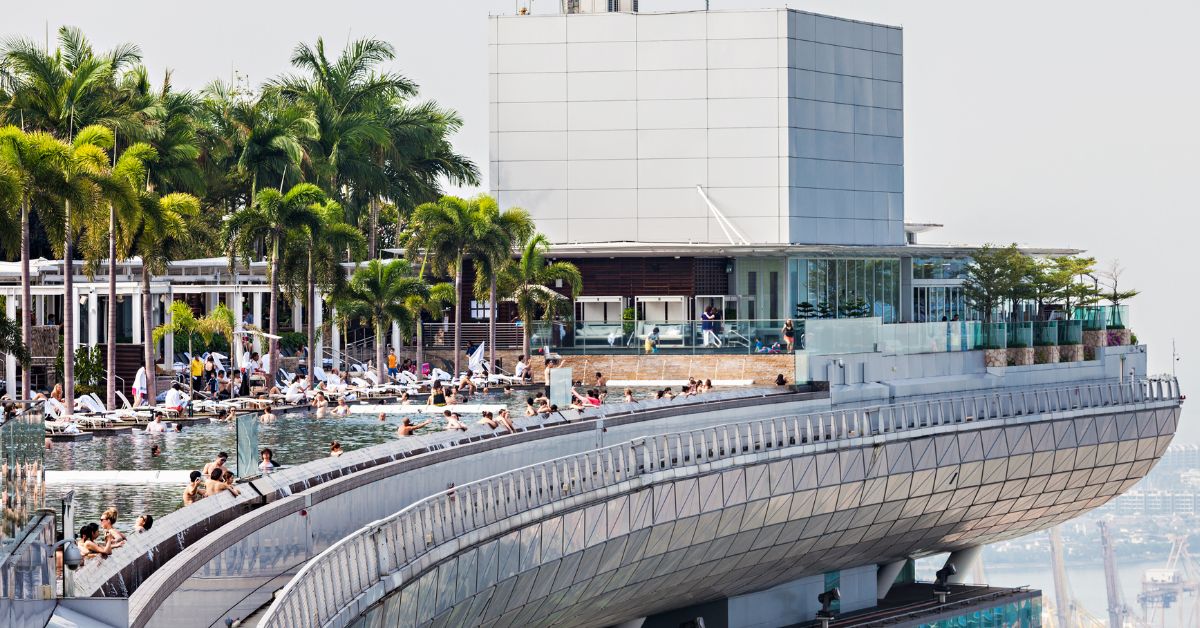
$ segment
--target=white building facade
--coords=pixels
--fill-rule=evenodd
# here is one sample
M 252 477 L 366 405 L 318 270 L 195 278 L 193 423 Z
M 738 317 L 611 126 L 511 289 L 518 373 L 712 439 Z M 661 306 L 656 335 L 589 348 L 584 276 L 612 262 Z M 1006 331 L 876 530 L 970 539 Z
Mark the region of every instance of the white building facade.
M 782 9 L 774 10 L 492 16 L 490 23 L 490 182 L 501 205 L 527 208 L 553 242 L 659 242 L 872 245 L 904 244 L 902 38 L 898 28 Z M 717 215 L 727 217 L 730 229 L 724 228 Z

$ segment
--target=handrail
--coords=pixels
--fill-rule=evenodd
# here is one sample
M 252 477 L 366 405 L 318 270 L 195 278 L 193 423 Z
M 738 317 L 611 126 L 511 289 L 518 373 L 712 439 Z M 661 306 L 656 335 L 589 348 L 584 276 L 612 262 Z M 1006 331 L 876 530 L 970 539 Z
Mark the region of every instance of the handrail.
M 937 426 L 1138 403 L 1181 399 L 1177 380 L 1129 380 L 1122 382 L 1105 382 L 1019 392 L 1009 391 L 884 406 L 856 408 L 732 424 L 644 438 L 537 463 L 435 493 L 340 540 L 307 563 L 279 593 L 259 624 L 265 628 L 326 624 L 357 597 L 389 575 L 424 558 L 423 569 L 438 561 L 431 554 L 439 545 L 498 522 L 572 496 L 608 487 L 643 475 L 768 450 L 917 430 Z M 324 584 L 333 584 L 335 590 L 317 590 Z

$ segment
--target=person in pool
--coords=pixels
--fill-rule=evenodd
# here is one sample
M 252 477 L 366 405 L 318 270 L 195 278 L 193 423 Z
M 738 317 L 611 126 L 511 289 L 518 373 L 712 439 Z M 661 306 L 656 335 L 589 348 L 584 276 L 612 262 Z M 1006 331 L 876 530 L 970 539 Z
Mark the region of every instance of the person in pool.
M 310 405 L 316 412 L 316 418 L 323 418 L 326 416 L 328 405 L 328 401 L 323 392 L 317 392 Z
M 447 398 L 446 393 L 439 380 L 434 382 L 433 387 L 427 400 L 427 406 L 445 406 L 447 403 Z
M 446 420 L 445 431 L 467 431 L 468 427 L 462 422 L 459 414 L 445 411 L 444 416 Z
M 397 429 L 397 434 L 402 437 L 412 436 L 416 431 L 427 426 L 431 423 L 431 420 L 426 420 L 418 424 L 414 424 L 411 422 L 411 418 L 407 416 L 403 418 L 401 425 Z
M 332 411 L 335 416 L 344 417 L 350 415 L 350 408 L 346 403 L 344 398 L 339 398 L 338 403 L 334 410 Z

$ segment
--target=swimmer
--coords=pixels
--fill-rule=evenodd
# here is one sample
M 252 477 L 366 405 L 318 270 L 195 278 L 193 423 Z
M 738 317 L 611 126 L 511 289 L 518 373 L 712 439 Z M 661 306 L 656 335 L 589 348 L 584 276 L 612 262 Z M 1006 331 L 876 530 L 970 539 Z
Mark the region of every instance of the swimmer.
M 401 424 L 397 430 L 398 435 L 402 437 L 411 436 L 418 430 L 429 425 L 431 421 L 428 419 L 418 424 L 413 424 L 410 417 L 404 417 Z

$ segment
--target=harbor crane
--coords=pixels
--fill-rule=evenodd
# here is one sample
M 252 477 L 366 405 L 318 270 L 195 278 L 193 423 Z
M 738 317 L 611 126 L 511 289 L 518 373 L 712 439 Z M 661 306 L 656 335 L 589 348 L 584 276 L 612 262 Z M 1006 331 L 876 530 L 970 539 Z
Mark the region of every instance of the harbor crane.
M 1167 610 L 1174 606 L 1178 612 L 1178 626 L 1200 626 L 1200 604 L 1196 603 L 1197 594 L 1200 589 L 1200 568 L 1190 554 L 1187 548 L 1190 535 L 1173 535 L 1169 537 L 1172 546 L 1165 569 L 1148 569 L 1143 573 L 1142 592 L 1136 597 L 1147 625 L 1165 625 Z M 1185 623 L 1183 603 L 1184 594 L 1192 598 L 1190 613 Z
M 1071 592 L 1064 561 L 1063 545 L 1058 526 L 1049 530 L 1050 538 L 1052 571 L 1055 593 L 1054 597 L 1053 612 L 1049 614 L 1049 624 L 1059 628 L 1101 628 L 1106 625 L 1104 621 L 1094 616 L 1075 600 Z M 1047 602 L 1046 607 L 1051 607 Z
M 1131 609 L 1125 601 L 1119 580 L 1114 548 L 1107 523 L 1102 520 L 1096 523 L 1100 532 L 1106 588 L 1108 617 L 1110 627 L 1123 628 L 1127 626 L 1141 626 L 1145 624 L 1137 620 Z

